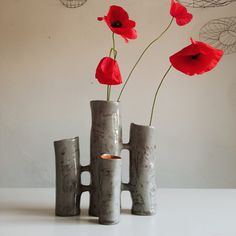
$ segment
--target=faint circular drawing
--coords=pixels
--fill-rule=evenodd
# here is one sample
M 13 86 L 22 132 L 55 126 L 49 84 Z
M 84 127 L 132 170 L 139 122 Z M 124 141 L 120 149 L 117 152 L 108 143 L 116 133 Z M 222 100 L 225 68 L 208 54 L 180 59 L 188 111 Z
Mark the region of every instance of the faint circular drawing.
M 220 7 L 225 6 L 231 3 L 236 1 L 236 0 L 186 0 L 178 0 L 178 2 L 179 2 L 187 7 L 198 8 L 205 8 L 216 7 Z
M 201 28 L 199 36 L 202 41 L 207 43 L 211 45 L 224 51 L 225 54 L 230 54 L 236 52 L 236 17 L 225 17 L 227 18 L 223 18 L 215 19 L 210 21 Z
M 87 0 L 60 0 L 64 6 L 68 7 L 69 8 L 76 8 L 81 6 L 85 3 L 86 3 Z

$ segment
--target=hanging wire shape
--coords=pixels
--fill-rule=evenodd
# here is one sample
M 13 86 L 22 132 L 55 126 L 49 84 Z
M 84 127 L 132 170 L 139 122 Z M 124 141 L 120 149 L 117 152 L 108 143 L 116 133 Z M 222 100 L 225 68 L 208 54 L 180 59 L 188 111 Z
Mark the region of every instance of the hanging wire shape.
M 201 28 L 199 36 L 201 41 L 203 41 L 211 45 L 224 51 L 225 54 L 229 54 L 234 53 L 236 52 L 236 17 L 225 17 L 227 18 L 223 18 L 215 19 L 210 21 Z
M 88 1 L 86 0 L 60 0 L 62 4 L 68 8 L 76 8 L 81 6 Z
M 205 8 L 220 7 L 225 6 L 232 3 L 236 1 L 236 0 L 186 0 L 188 1 L 182 0 L 178 0 L 178 2 L 179 2 L 187 7 L 198 8 Z

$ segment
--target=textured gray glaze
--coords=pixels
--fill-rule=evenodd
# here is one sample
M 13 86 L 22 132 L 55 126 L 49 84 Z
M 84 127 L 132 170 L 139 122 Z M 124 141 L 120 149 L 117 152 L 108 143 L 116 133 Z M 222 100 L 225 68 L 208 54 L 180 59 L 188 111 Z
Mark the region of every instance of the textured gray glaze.
M 62 216 L 70 216 L 79 214 L 80 197 L 82 192 L 90 191 L 90 198 L 89 215 L 98 216 L 100 224 L 114 224 L 119 222 L 121 189 L 124 191 L 130 191 L 133 203 L 132 208 L 132 214 L 143 215 L 152 215 L 156 213 L 157 201 L 156 197 L 155 167 L 156 147 L 154 135 L 155 131 L 154 127 L 131 124 L 130 131 L 130 140 L 128 144 L 122 144 L 122 139 L 121 116 L 118 102 L 106 101 L 91 101 L 92 123 L 90 141 L 90 165 L 86 166 L 80 166 L 79 147 L 79 138 L 61 140 L 54 142 L 56 157 L 56 214 Z M 121 184 L 121 159 L 101 159 L 102 154 L 108 154 L 111 156 L 120 156 L 121 149 L 129 149 L 130 153 L 130 182 L 127 184 Z M 81 173 L 85 171 L 91 172 L 91 184 L 88 186 L 81 185 Z
M 90 199 L 89 214 L 94 216 L 98 216 L 98 190 L 99 184 L 98 179 L 98 175 L 97 158 L 101 155 L 107 153 L 117 156 L 119 156 L 121 151 L 122 145 L 122 137 L 121 120 L 121 116 L 118 102 L 106 101 L 91 101 L 92 123 L 90 139 L 90 158 L 91 180 L 91 186 Z
M 121 188 L 121 159 L 117 157 L 114 159 L 108 159 L 98 158 L 99 180 L 99 223 L 108 225 L 113 224 L 118 224 L 120 217 L 120 210 Z
M 155 131 L 154 127 L 137 125 L 132 123 L 130 129 L 130 144 L 129 142 L 130 150 L 130 177 L 129 190 L 130 190 L 133 203 L 132 208 L 132 214 L 141 215 L 152 215 L 156 213 L 156 201 L 157 203 L 156 195 L 157 191 L 155 179 L 155 162 L 156 156 Z
M 54 144 L 56 160 L 56 215 L 61 216 L 72 216 L 80 214 L 80 193 L 81 195 L 80 186 L 80 166 L 79 162 L 80 160 L 79 143 L 79 139 L 77 136 L 76 138 L 60 140 L 61 141 L 55 141 Z

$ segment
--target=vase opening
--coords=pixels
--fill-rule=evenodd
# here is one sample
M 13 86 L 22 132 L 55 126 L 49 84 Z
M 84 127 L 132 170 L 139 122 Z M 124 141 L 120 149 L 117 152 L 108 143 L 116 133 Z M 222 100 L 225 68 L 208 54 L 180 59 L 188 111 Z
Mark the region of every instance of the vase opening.
M 104 154 L 100 156 L 98 156 L 98 158 L 108 160 L 117 160 L 122 159 L 120 157 L 109 154 Z

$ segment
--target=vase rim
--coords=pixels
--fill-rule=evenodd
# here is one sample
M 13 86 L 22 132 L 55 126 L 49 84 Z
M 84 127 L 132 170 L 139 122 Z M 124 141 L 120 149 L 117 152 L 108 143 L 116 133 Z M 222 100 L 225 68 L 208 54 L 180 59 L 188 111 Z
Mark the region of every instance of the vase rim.
M 73 138 L 68 138 L 54 141 L 54 143 L 65 142 L 70 142 L 68 141 L 75 142 L 73 141 L 77 140 L 79 141 L 79 137 L 77 136 Z
M 106 154 L 103 154 L 97 157 L 99 158 L 99 159 L 108 161 L 121 160 L 121 157 L 119 156 L 114 155 L 105 153 Z
M 142 125 L 134 123 L 131 123 L 131 126 L 137 126 L 141 128 L 145 128 L 148 129 L 146 128 L 151 129 L 155 130 L 155 127 L 154 126 L 146 125 Z
M 121 103 L 117 101 L 113 101 L 101 100 L 91 100 L 90 103 L 108 103 L 119 104 Z

